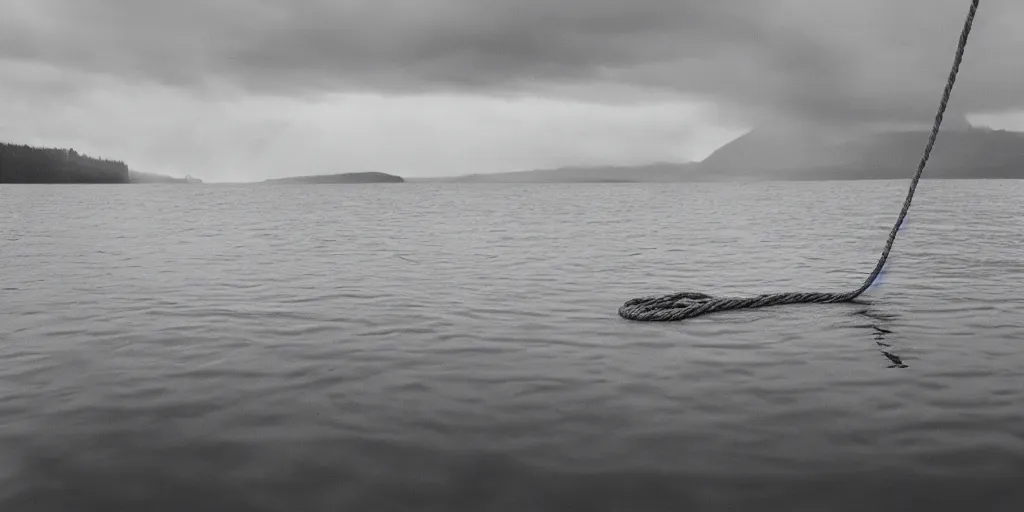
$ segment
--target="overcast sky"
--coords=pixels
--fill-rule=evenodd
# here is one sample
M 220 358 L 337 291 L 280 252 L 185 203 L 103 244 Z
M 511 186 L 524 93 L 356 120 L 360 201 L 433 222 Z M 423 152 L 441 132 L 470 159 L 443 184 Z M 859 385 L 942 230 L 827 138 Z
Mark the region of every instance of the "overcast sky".
M 245 181 L 300 174 L 377 171 L 415 177 L 593 164 L 625 164 L 699 159 L 751 126 L 931 122 L 968 7 L 968 0 L 5 0 L 0 2 L 0 140 L 73 148 L 87 154 L 122 159 L 134 169 L 183 176 L 186 172 L 210 181 Z M 1024 130 L 1024 1 L 982 0 L 951 106 L 953 114 L 998 127 Z

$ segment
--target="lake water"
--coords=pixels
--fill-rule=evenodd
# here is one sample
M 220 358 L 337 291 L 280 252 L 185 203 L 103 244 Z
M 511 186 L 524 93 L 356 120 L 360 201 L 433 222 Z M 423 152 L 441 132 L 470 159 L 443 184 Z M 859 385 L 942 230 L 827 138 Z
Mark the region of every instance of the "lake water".
M 410 184 L 350 186 L 3 186 L 0 195 L 0 509 L 7 511 L 102 510 L 474 511 L 905 510 L 932 507 L 1018 511 L 1024 502 L 1024 181 L 924 180 L 882 279 L 859 304 L 801 305 L 722 313 L 678 323 L 634 323 L 618 318 L 616 308 L 632 297 L 688 290 L 727 295 L 853 289 L 871 270 L 906 192 L 907 181 L 711 184 Z

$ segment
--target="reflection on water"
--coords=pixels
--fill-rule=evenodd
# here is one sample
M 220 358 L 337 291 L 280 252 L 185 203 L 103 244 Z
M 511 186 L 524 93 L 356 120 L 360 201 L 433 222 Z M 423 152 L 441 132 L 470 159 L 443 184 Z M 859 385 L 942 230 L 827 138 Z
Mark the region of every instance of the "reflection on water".
M 890 328 L 897 314 L 887 313 L 879 309 L 874 309 L 870 306 L 856 311 L 852 314 L 867 318 L 869 322 L 865 324 L 856 325 L 855 327 L 864 328 L 871 330 L 872 337 L 883 356 L 887 358 L 890 363 L 888 368 L 908 368 L 901 357 L 897 355 L 893 347 L 893 343 L 887 337 L 894 333 Z

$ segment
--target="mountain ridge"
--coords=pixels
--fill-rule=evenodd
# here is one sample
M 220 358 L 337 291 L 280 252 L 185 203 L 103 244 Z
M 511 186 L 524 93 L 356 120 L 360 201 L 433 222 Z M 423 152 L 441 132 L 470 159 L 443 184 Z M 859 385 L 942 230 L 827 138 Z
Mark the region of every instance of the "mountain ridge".
M 743 180 L 809 180 L 807 181 L 910 178 L 916 169 L 931 131 L 913 129 L 876 131 L 836 130 L 789 130 L 753 129 L 723 145 L 699 162 L 663 162 L 631 166 L 582 166 L 420 179 L 414 181 L 488 183 L 659 182 L 722 181 Z M 962 123 L 940 132 L 923 178 L 952 179 L 1024 179 L 1024 132 L 978 128 Z

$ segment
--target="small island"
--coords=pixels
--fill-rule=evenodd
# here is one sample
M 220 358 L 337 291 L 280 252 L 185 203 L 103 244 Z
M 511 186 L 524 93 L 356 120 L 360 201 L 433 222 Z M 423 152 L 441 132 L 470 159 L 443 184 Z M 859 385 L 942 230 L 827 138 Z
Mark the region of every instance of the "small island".
M 263 183 L 268 184 L 354 184 L 377 183 L 404 183 L 405 181 L 402 177 L 378 172 L 360 172 L 358 173 L 350 173 L 327 175 L 300 176 L 265 180 Z

